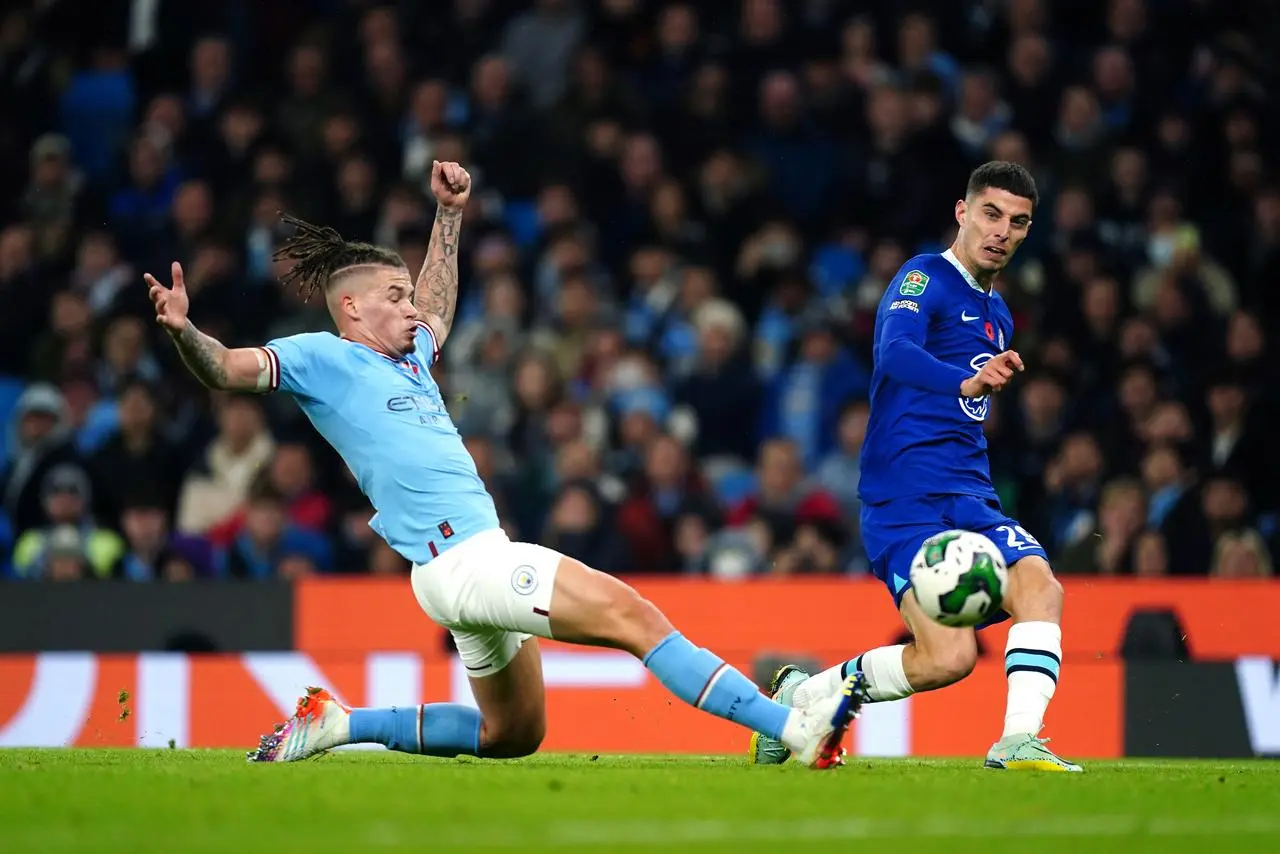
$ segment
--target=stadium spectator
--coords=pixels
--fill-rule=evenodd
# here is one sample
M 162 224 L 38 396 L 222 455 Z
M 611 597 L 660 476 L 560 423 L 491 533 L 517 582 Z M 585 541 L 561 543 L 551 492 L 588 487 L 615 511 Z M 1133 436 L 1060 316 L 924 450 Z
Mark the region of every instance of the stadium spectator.
M 17 401 L 9 431 L 8 444 L 10 455 L 4 482 L 3 503 L 15 531 L 19 535 L 32 528 L 42 527 L 50 523 L 43 497 L 44 485 L 52 471 L 61 467 L 79 465 L 79 456 L 74 447 L 69 426 L 66 401 L 57 389 L 45 383 L 35 383 L 28 387 Z
M 148 544 L 161 537 L 156 503 L 170 511 L 175 537 L 210 536 L 235 559 L 238 574 L 269 577 L 319 570 L 405 572 L 404 562 L 382 548 L 339 460 L 303 449 L 311 425 L 285 397 L 215 399 L 192 385 L 154 330 L 139 273 L 183 261 L 196 323 L 236 346 L 333 326 L 321 301 L 278 287 L 281 209 L 397 249 L 412 270 L 421 265 L 433 211 L 424 181 L 433 160 L 462 160 L 476 183 L 459 256 L 463 282 L 456 323 L 438 369 L 447 403 L 512 531 L 549 537 L 607 567 L 730 576 L 857 569 L 865 559 L 856 537 L 859 422 L 869 379 L 875 309 L 888 277 L 909 258 L 950 240 L 954 195 L 972 166 L 988 158 L 1015 160 L 1032 170 L 1043 198 L 1028 240 L 998 286 L 1017 318 L 1016 346 L 1030 368 L 992 407 L 986 427 L 999 494 L 1055 556 L 1075 553 L 1086 570 L 1147 575 L 1259 574 L 1280 544 L 1276 457 L 1260 434 L 1280 412 L 1280 363 L 1274 358 L 1280 242 L 1275 80 L 1241 4 L 1073 3 L 1069 15 L 1042 0 L 997 4 L 913 3 L 902 9 L 851 3 L 535 0 L 523 3 L 280 3 L 244 22 L 206 4 L 166 4 L 151 29 L 130 26 L 122 4 L 18 3 L 0 16 L 0 297 L 0 418 L 5 424 L 2 504 L 14 541 L 35 530 L 55 541 L 41 496 L 46 474 L 67 464 L 90 474 L 98 524 Z M 60 528 L 44 578 L 118 573 L 89 558 L 89 535 Z M 127 577 L 179 579 L 223 571 L 192 552 L 161 559 L 140 544 Z M 290 524 L 323 539 L 333 558 L 283 556 L 278 539 Z M 1141 526 L 1132 531 L 1133 501 L 1103 501 L 1104 486 L 1138 477 L 1147 498 Z M 250 507 L 250 484 L 263 468 L 276 483 Z M 1263 547 L 1225 538 L 1252 530 Z
M 183 482 L 179 496 L 176 529 L 183 533 L 202 535 L 228 520 L 244 503 L 248 496 L 250 485 L 260 469 L 271 459 L 275 451 L 275 442 L 269 433 L 263 420 L 261 409 L 253 398 L 241 396 L 225 396 L 218 407 L 219 433 L 204 451 Z
M 126 550 L 119 563 L 116 575 L 130 581 L 183 581 L 212 577 L 214 572 L 214 554 L 211 544 L 204 538 L 173 533 L 171 529 L 172 508 L 171 495 L 143 482 L 130 489 L 121 503 L 120 528 L 124 532 Z
M 231 578 L 242 579 L 296 578 L 332 569 L 332 547 L 325 537 L 289 521 L 287 500 L 276 488 L 268 474 L 264 472 L 255 478 L 250 488 L 242 527 L 221 551 L 221 573 Z
M 696 469 L 691 468 L 687 453 L 677 440 L 667 435 L 659 435 L 650 442 L 645 452 L 644 468 L 631 487 L 629 495 L 617 511 L 617 529 L 626 540 L 633 564 L 638 569 L 650 572 L 677 572 L 680 568 L 675 539 L 677 523 L 685 517 L 714 518 L 715 506 L 704 478 Z
M 59 560 L 73 553 L 83 559 L 84 568 L 91 577 L 106 578 L 112 575 L 125 549 L 125 542 L 113 530 L 96 525 L 91 514 L 92 494 L 89 479 L 81 468 L 70 464 L 62 464 L 50 470 L 41 483 L 41 500 L 47 522 L 45 526 L 28 530 L 19 537 L 14 546 L 13 566 L 18 576 L 27 578 L 60 577 L 64 571 Z

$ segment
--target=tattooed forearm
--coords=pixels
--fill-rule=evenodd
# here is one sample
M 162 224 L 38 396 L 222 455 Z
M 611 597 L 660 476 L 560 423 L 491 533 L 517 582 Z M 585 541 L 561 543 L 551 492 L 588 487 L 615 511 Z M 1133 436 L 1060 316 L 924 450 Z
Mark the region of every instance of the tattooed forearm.
M 182 331 L 171 335 L 182 359 L 194 376 L 207 387 L 217 389 L 224 389 L 228 387 L 228 374 L 226 366 L 227 348 L 215 339 L 199 331 L 189 320 Z
M 448 335 L 454 317 L 458 292 L 458 263 L 459 235 L 462 217 L 462 211 L 440 206 L 437 211 L 425 262 L 416 282 L 415 303 L 420 315 L 432 325 L 433 330 L 441 341 Z

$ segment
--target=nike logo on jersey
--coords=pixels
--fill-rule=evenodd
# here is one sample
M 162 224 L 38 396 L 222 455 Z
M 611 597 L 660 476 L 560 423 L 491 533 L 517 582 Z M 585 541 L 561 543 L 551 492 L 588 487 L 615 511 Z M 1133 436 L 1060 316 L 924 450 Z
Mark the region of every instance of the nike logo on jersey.
M 971 316 L 966 312 L 962 312 L 961 320 L 966 322 L 973 321 L 979 319 L 977 316 Z

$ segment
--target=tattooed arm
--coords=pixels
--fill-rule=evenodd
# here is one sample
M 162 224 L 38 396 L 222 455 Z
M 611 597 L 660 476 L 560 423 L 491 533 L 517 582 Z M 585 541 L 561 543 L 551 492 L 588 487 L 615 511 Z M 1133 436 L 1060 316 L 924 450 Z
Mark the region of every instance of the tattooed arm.
M 248 392 L 264 392 L 274 390 L 272 356 L 263 348 L 228 348 L 212 337 L 200 331 L 189 320 L 180 331 L 168 331 L 183 361 L 194 376 L 205 386 L 212 389 Z
M 265 348 L 245 348 L 229 349 L 213 338 L 199 331 L 188 318 L 189 301 L 181 265 L 175 261 L 171 266 L 172 283 L 168 288 L 149 273 L 144 276 L 156 314 L 157 323 L 164 328 L 174 342 L 184 363 L 196 378 L 207 387 L 222 390 L 263 392 L 274 390 L 279 380 L 278 360 Z
M 459 283 L 457 253 L 462 214 L 461 209 L 451 209 L 440 205 L 437 210 L 425 261 L 415 286 L 415 305 L 423 321 L 429 325 L 435 336 L 437 346 L 441 346 L 449 334 L 455 314 Z
M 429 325 L 435 337 L 437 347 L 441 346 L 449 334 L 455 314 L 459 283 L 457 258 L 463 209 L 470 195 L 471 181 L 469 174 L 459 164 L 434 162 L 430 185 L 437 201 L 437 210 L 425 261 L 415 286 L 415 305 L 423 321 Z

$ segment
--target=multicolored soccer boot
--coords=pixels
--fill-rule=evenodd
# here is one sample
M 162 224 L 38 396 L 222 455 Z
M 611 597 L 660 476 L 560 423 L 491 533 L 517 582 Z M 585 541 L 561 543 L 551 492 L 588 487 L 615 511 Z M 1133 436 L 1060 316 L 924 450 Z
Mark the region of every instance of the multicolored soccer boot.
M 1068 762 L 1057 756 L 1044 745 L 1048 742 L 1048 738 L 1040 738 L 1030 734 L 1014 734 L 1002 738 L 993 745 L 987 754 L 984 764 L 985 768 L 1018 771 L 1026 770 L 1056 772 L 1083 772 L 1082 767 Z
M 808 673 L 795 665 L 788 664 L 783 666 L 776 671 L 770 683 L 769 692 L 772 699 L 785 706 L 794 706 L 793 698 L 796 688 L 809 677 Z M 752 732 L 749 744 L 749 756 L 753 764 L 774 765 L 784 763 L 792 754 L 783 743 L 756 732 Z
M 799 743 L 790 746 L 798 761 L 814 769 L 823 770 L 843 765 L 845 752 L 842 742 L 851 722 L 858 716 L 864 694 L 864 676 L 859 672 L 848 677 L 837 695 L 816 701 L 808 708 L 795 710 L 800 714 L 804 734 Z
M 309 687 L 305 695 L 298 700 L 296 711 L 290 719 L 276 726 L 273 733 L 261 737 L 258 748 L 248 753 L 249 762 L 291 762 L 306 759 L 348 742 L 350 710 L 334 699 L 328 691 L 317 687 Z

